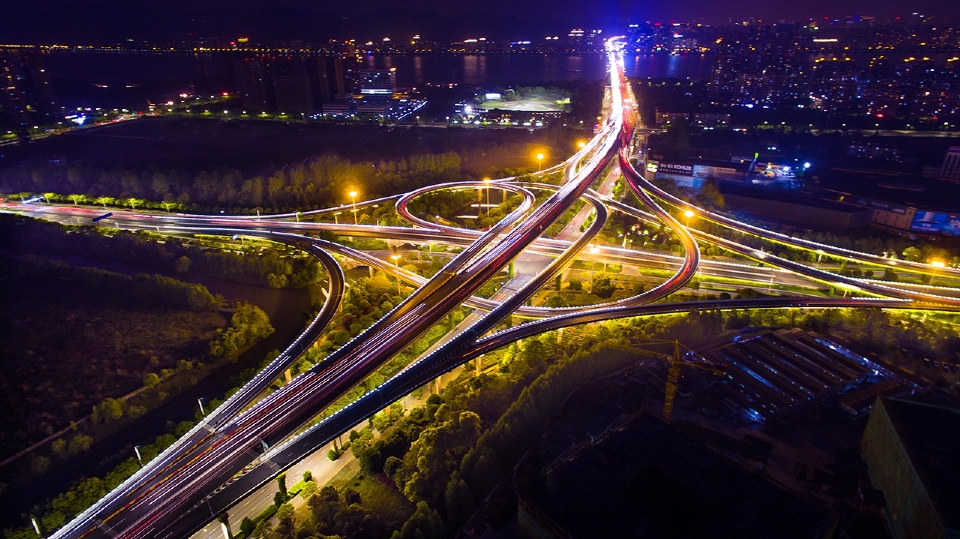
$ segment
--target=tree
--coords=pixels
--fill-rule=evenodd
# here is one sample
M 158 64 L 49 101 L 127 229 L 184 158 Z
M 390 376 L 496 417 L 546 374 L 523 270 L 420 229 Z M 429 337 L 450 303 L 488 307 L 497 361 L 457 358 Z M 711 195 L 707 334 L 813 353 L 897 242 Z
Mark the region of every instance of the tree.
M 144 375 L 143 381 L 145 387 L 150 388 L 155 388 L 159 384 L 160 380 L 159 376 L 155 373 L 149 372 Z
M 278 520 L 277 531 L 279 535 L 282 539 L 292 539 L 296 530 L 295 513 L 293 506 L 289 503 L 283 503 L 278 509 L 276 515 Z
M 63 458 L 67 455 L 67 443 L 62 438 L 58 438 L 51 443 L 51 449 L 58 457 Z
M 256 527 L 252 520 L 250 518 L 244 517 L 240 524 L 240 529 L 245 537 L 249 537 L 253 534 Z
M 184 273 L 188 272 L 191 266 L 192 262 L 190 258 L 186 256 L 182 256 L 178 258 L 175 264 L 175 271 L 178 273 Z
M 270 535 L 273 529 L 273 525 L 269 519 L 260 522 L 256 527 L 254 534 L 255 539 L 267 539 Z
M 303 500 L 308 500 L 319 492 L 318 487 L 316 483 L 312 481 L 306 481 L 300 494 Z
M 558 294 L 552 294 L 547 298 L 546 306 L 552 308 L 563 308 L 569 306 L 567 300 Z
M 324 533 L 332 533 L 334 530 L 334 517 L 339 512 L 343 505 L 342 501 L 338 492 L 334 487 L 328 485 L 322 488 L 319 493 L 308 499 L 308 504 L 314 516 L 318 530 Z
M 916 262 L 920 260 L 922 256 L 922 251 L 914 246 L 911 246 L 904 249 L 902 253 L 904 260 Z
M 414 513 L 410 518 L 403 526 L 399 532 L 394 533 L 393 538 L 404 539 L 438 539 L 442 537 L 444 533 L 444 525 L 439 515 L 436 511 L 431 509 L 425 501 L 419 501 Z
M 279 492 L 285 497 L 287 496 L 286 475 L 285 473 L 281 473 L 276 479 L 278 484 Z
M 581 281 L 577 279 L 571 279 L 569 282 L 569 288 L 570 290 L 579 291 L 583 289 Z
M 598 297 L 604 299 L 608 299 L 613 295 L 617 288 L 615 284 L 613 284 L 609 276 L 604 273 L 599 274 L 594 274 L 591 285 L 591 292 Z
M 77 453 L 89 450 L 92 444 L 92 437 L 81 434 L 76 434 L 71 440 L 69 444 L 69 449 L 71 453 Z
M 101 420 L 109 422 L 119 419 L 124 416 L 125 401 L 118 399 L 108 398 L 99 404 L 93 407 L 93 419 L 95 423 Z
M 468 520 L 474 509 L 473 502 L 470 491 L 465 482 L 459 475 L 459 472 L 454 471 L 447 485 L 444 498 L 446 511 L 449 522 L 456 528 Z

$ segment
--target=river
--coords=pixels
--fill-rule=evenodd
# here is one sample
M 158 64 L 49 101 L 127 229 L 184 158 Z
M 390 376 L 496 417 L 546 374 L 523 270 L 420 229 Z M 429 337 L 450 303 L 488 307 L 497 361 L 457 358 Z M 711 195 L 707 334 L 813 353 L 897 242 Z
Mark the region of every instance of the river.
M 141 107 L 147 99 L 190 91 L 205 93 L 236 90 L 232 61 L 245 56 L 237 53 L 183 53 L 52 51 L 44 57 L 60 101 L 68 106 Z M 531 54 L 435 54 L 373 55 L 362 57 L 357 67 L 363 69 L 395 67 L 398 87 L 414 87 L 429 84 L 459 84 L 489 86 L 529 85 L 582 79 L 593 81 L 605 78 L 606 59 L 603 54 Z M 698 80 L 709 76 L 714 57 L 707 55 L 635 54 L 625 58 L 626 74 L 632 78 L 673 78 Z

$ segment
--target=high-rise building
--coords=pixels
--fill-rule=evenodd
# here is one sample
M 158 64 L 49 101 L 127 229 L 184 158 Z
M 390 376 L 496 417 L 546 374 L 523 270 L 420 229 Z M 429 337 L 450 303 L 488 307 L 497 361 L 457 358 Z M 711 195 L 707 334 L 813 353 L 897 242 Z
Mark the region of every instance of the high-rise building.
M 388 70 L 366 70 L 361 72 L 361 93 L 365 96 L 382 96 L 391 97 L 396 91 L 396 85 L 395 68 Z
M 253 58 L 234 61 L 234 68 L 241 105 L 245 109 L 251 113 L 273 111 L 270 95 L 270 86 L 267 81 L 268 73 L 263 61 Z
M 356 112 L 371 114 L 383 115 L 389 111 L 393 95 L 396 91 L 395 67 L 389 70 L 366 70 L 361 72 L 360 89 L 362 100 L 356 104 Z
M 59 112 L 49 75 L 40 51 L 36 49 L 0 49 L 0 106 L 7 121 L 17 128 L 23 131 L 33 126 L 53 123 L 57 119 Z
M 277 111 L 287 113 L 311 113 L 314 109 L 311 93 L 310 81 L 307 76 L 299 75 L 277 75 L 272 78 Z
M 319 111 L 323 104 L 330 103 L 337 99 L 343 99 L 346 95 L 345 69 L 343 58 L 339 57 L 312 57 L 307 60 L 307 71 L 313 91 L 314 108 Z

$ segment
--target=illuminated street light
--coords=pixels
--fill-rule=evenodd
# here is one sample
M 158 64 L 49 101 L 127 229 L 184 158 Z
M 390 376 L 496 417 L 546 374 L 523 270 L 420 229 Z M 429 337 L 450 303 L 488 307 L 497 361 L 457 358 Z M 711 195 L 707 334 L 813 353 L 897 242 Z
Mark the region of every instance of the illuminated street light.
M 485 190 L 486 192 L 486 211 L 489 212 L 490 204 L 489 195 L 491 179 L 489 178 L 483 178 L 483 181 L 486 186 Z M 479 211 L 478 214 L 479 216 Z
M 389 257 L 393 260 L 395 265 L 399 268 L 399 266 L 398 262 L 400 258 L 400 255 L 394 254 Z M 402 295 L 400 284 L 400 278 L 399 273 L 396 278 L 397 278 L 397 285 L 398 295 Z
M 595 245 L 591 244 L 588 249 L 589 253 L 595 255 L 599 253 L 600 251 L 599 247 Z M 603 264 L 603 272 L 606 273 L 607 271 L 606 261 L 604 259 Z M 595 262 L 591 262 L 591 267 L 595 266 Z
M 541 172 L 541 168 L 542 160 L 544 157 L 545 156 L 541 153 L 538 153 L 536 157 L 537 157 L 538 163 L 538 172 Z
M 355 191 L 352 190 L 348 193 L 351 198 L 353 207 L 352 211 L 354 216 L 355 224 L 356 226 L 358 223 L 357 219 L 356 196 L 359 194 Z
M 935 270 L 931 271 L 931 277 L 929 285 L 932 286 L 935 276 L 936 278 L 936 269 L 940 269 L 946 267 L 946 265 L 943 261 L 937 260 L 933 260 L 929 263 Z
M 583 149 L 585 147 L 586 143 L 585 141 L 580 141 L 577 146 L 578 146 L 579 149 Z
M 687 210 L 683 212 L 686 219 L 686 226 L 689 227 L 689 222 L 690 218 L 694 216 L 696 214 L 691 210 Z

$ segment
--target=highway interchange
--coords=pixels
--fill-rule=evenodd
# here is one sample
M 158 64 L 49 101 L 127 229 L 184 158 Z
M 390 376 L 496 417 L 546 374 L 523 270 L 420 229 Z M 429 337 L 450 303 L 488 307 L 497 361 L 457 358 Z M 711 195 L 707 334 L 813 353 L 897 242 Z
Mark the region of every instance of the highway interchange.
M 259 486 L 354 425 L 413 390 L 473 358 L 520 339 L 562 327 L 617 318 L 712 309 L 811 307 L 863 307 L 955 310 L 960 304 L 960 290 L 944 288 L 931 295 L 928 289 L 844 276 L 811 265 L 795 262 L 681 224 L 666 208 L 671 206 L 740 233 L 873 266 L 920 272 L 932 270 L 924 264 L 888 259 L 793 238 L 751 226 L 681 201 L 646 180 L 632 165 L 637 114 L 632 93 L 624 78 L 618 39 L 608 41 L 610 73 L 610 113 L 594 138 L 571 158 L 546 172 L 565 171 L 562 185 L 522 184 L 511 178 L 496 181 L 496 188 L 518 193 L 523 201 L 507 216 L 484 233 L 440 225 L 414 216 L 406 206 L 411 199 L 436 189 L 489 189 L 491 185 L 473 181 L 432 187 L 405 194 L 396 200 L 397 213 L 414 227 L 390 227 L 305 221 L 300 218 L 343 211 L 344 207 L 275 216 L 194 216 L 115 211 L 110 224 L 123 228 L 156 230 L 163 233 L 198 233 L 263 237 L 297 246 L 318 259 L 329 276 L 326 304 L 305 332 L 261 373 L 168 449 L 108 495 L 52 536 L 56 538 L 185 538 Z M 277 391 L 263 398 L 264 389 L 316 341 L 339 307 L 344 291 L 343 272 L 331 253 L 392 274 L 416 287 L 413 293 L 378 322 Z M 556 309 L 525 306 L 526 301 L 577 258 L 670 269 L 674 273 L 658 286 L 610 304 Z M 772 275 L 770 268 L 757 268 L 757 262 L 775 268 L 783 281 L 809 279 L 860 294 L 856 297 L 832 298 L 801 296 L 661 303 L 662 299 L 684 287 L 698 273 Z M 305 429 L 314 417 L 461 304 L 485 313 L 471 326 L 345 408 Z M 304 235 L 323 230 L 346 236 L 366 236 L 421 243 L 434 242 L 464 246 L 434 277 L 427 280 L 362 251 Z M 671 229 L 683 246 L 682 258 L 609 247 L 589 248 L 613 210 Z M 518 291 L 499 303 L 474 296 L 476 290 L 524 253 L 549 255 Z M 595 218 L 578 238 L 543 239 L 544 230 L 582 197 L 593 207 Z M 590 189 L 613 162 L 619 165 L 627 184 L 646 209 L 636 209 Z M 101 213 L 83 208 L 16 205 L 3 208 L 72 224 Z M 753 266 L 701 260 L 698 242 L 713 244 L 756 262 Z M 502 320 L 513 313 L 530 321 L 490 334 Z M 549 198 L 537 205 L 533 190 L 550 190 Z M 938 268 L 939 275 L 960 277 L 956 268 Z

